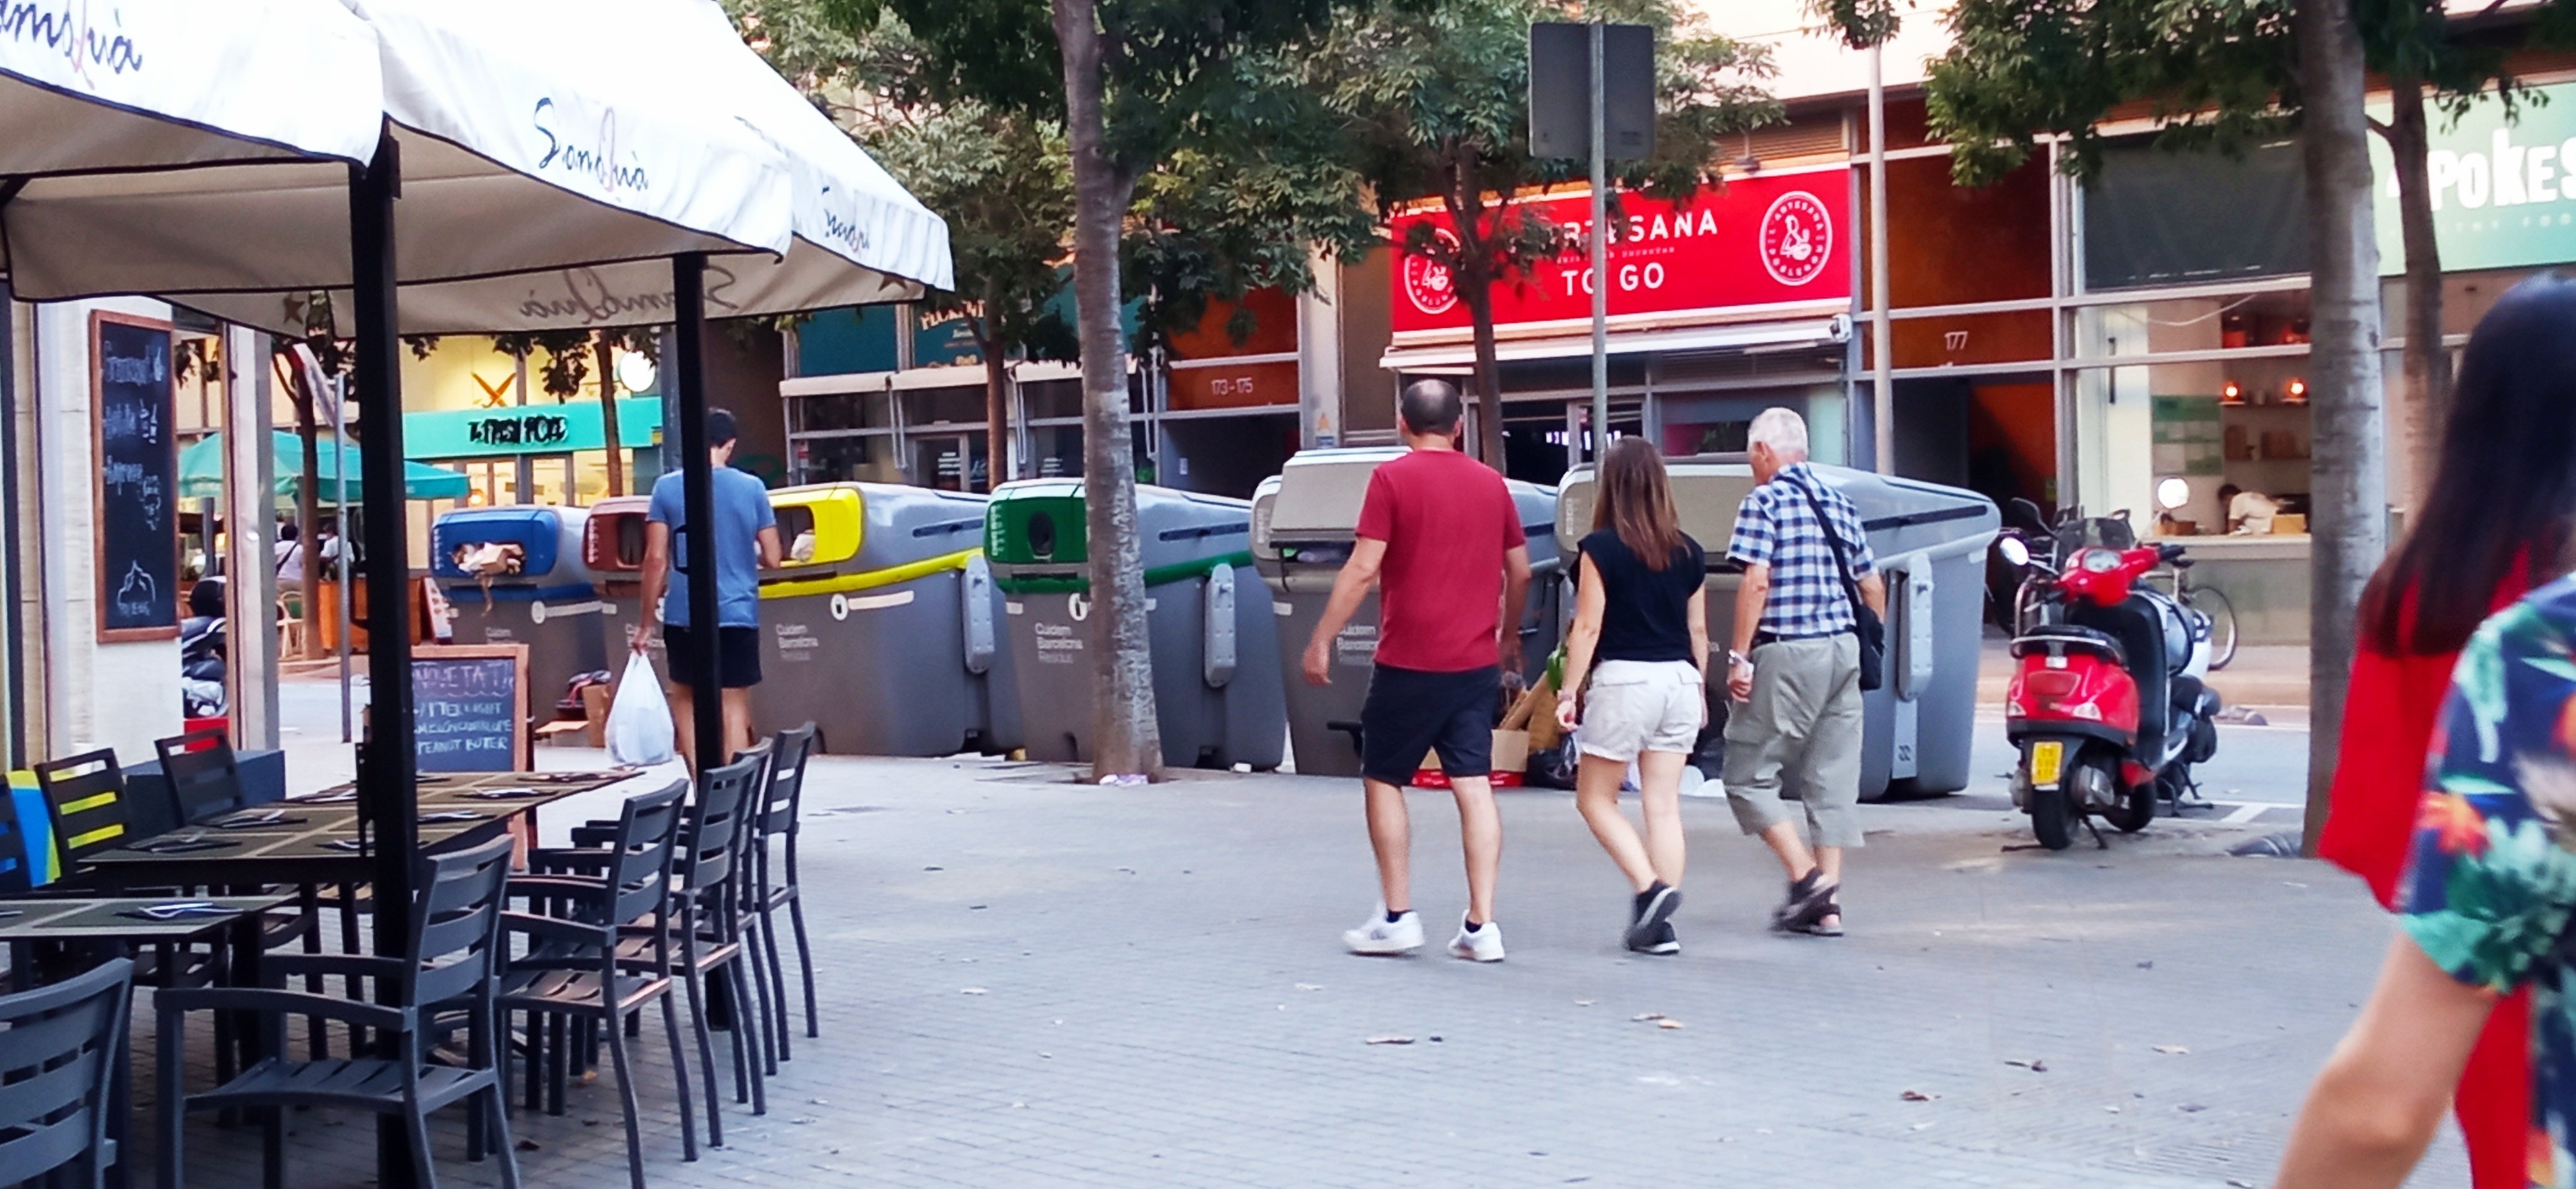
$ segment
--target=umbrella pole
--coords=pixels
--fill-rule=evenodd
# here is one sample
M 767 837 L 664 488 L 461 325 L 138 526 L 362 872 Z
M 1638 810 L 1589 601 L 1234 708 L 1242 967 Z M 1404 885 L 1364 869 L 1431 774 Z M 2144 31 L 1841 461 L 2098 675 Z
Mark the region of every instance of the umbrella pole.
M 350 583 L 349 564 L 353 551 L 345 489 L 346 459 L 346 437 L 345 414 L 347 394 L 344 385 L 335 403 L 334 470 L 334 490 L 337 590 L 335 605 L 337 655 L 343 743 L 354 740 L 351 663 L 353 590 Z
M 407 547 L 402 404 L 399 384 L 394 219 L 400 169 L 396 144 L 388 133 L 368 166 L 353 167 L 350 188 L 355 317 L 355 384 L 369 440 L 362 456 L 362 499 L 368 548 L 370 718 L 359 756 L 359 814 L 373 843 L 374 952 L 381 957 L 407 953 L 412 897 L 412 864 L 417 843 L 414 716 Z M 378 1176 L 381 1189 L 411 1189 L 415 1182 L 404 1123 L 390 1114 L 378 1119 Z M 400 994 L 396 979 L 378 980 L 380 1003 Z
M 715 541 L 712 501 L 712 466 L 708 440 L 703 347 L 704 325 L 704 254 L 688 253 L 674 257 L 675 355 L 684 502 L 687 603 L 692 617 L 691 656 L 682 672 L 691 674 L 695 740 L 699 771 L 731 761 L 725 750 L 720 684 L 717 675 L 719 622 L 716 571 L 712 561 L 719 549 L 741 545 Z

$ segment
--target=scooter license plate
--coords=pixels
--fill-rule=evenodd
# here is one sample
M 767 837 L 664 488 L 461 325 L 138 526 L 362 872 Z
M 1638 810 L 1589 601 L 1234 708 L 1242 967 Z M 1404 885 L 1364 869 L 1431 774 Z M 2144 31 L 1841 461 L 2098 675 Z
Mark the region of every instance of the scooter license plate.
M 2031 783 L 2034 788 L 2046 790 L 2056 789 L 2061 784 L 2065 744 L 2061 741 L 2044 740 L 2035 742 L 2031 745 L 2029 765 Z

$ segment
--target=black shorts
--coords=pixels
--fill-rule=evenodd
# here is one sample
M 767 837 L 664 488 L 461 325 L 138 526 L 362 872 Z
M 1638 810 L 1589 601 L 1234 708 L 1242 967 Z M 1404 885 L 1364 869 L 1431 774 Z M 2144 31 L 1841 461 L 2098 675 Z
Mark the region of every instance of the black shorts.
M 762 681 L 759 629 L 754 627 L 720 626 L 717 633 L 719 688 L 738 689 L 755 686 Z M 692 628 L 665 624 L 663 634 L 671 679 L 678 684 L 695 685 L 694 677 L 699 673 L 692 652 Z
M 1362 775 L 1367 779 L 1402 786 L 1409 783 L 1427 753 L 1436 751 L 1443 773 L 1453 777 L 1490 776 L 1492 734 L 1499 705 L 1500 669 L 1494 666 L 1460 672 L 1429 672 L 1375 665 L 1362 715 Z

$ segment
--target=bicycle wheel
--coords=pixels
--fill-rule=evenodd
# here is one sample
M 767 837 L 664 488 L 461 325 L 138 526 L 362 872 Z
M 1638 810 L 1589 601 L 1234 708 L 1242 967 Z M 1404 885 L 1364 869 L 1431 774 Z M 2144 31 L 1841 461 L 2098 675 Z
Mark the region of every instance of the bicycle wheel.
M 2238 624 L 2232 604 L 2220 589 L 2209 586 L 2194 586 L 2188 593 L 2186 600 L 2188 605 L 2208 617 L 2210 622 L 2211 670 L 2223 669 L 2234 659 L 2238 646 Z

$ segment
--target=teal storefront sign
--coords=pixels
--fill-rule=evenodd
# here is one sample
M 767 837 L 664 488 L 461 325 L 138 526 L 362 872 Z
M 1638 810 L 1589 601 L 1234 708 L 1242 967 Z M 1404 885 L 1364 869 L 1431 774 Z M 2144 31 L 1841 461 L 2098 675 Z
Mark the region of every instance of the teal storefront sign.
M 577 399 L 566 403 L 405 413 L 403 430 L 406 456 L 413 460 L 447 460 L 590 451 L 605 449 L 602 409 L 596 399 Z M 620 445 L 630 449 L 657 445 L 662 421 L 662 402 L 657 396 L 620 398 L 617 403 Z
M 2445 272 L 2551 265 L 2576 261 L 2576 84 L 2533 88 L 2537 95 L 2518 103 L 2511 122 L 2500 99 L 2485 97 L 2449 128 L 2438 113 L 2433 117 L 2427 171 L 2437 242 Z M 2403 273 L 2404 257 L 2396 184 L 2386 143 L 2375 134 L 2370 139 L 2375 181 L 2375 220 L 2383 276 Z M 2375 102 L 2373 115 L 2386 119 L 2387 104 Z

